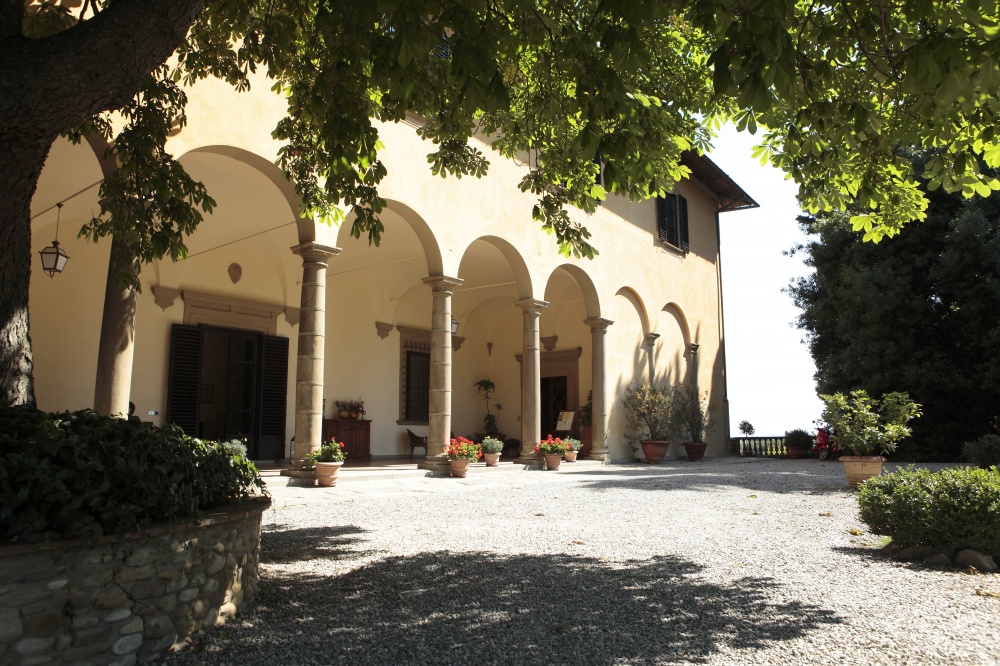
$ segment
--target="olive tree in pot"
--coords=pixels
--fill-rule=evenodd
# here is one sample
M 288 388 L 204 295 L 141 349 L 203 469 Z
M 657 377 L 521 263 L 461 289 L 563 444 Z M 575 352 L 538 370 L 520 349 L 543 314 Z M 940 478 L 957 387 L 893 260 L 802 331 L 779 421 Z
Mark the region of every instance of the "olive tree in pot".
M 671 391 L 669 387 L 655 385 L 644 381 L 638 381 L 627 387 L 622 398 L 622 403 L 625 413 L 627 425 L 627 438 L 632 442 L 639 441 L 647 463 L 658 463 L 662 461 L 671 442 Z
M 858 389 L 846 394 L 820 395 L 825 404 L 821 420 L 831 427 L 833 440 L 842 450 L 851 450 L 854 456 L 841 456 L 849 485 L 854 486 L 868 478 L 880 475 L 885 458 L 881 455 L 894 451 L 899 441 L 911 434 L 910 421 L 921 415 L 921 406 L 910 399 L 906 392 L 895 392 L 884 394 L 880 400 L 872 399 L 865 390 Z
M 707 392 L 700 394 L 695 387 L 688 385 L 678 385 L 671 388 L 671 430 L 683 439 L 686 452 L 690 461 L 698 461 L 703 459 L 707 445 L 705 441 L 708 433 L 714 426 L 714 420 L 709 411 L 708 396 Z
M 794 429 L 785 432 L 783 442 L 786 452 L 787 459 L 801 459 L 811 447 L 814 441 L 814 437 L 808 432 L 802 429 Z

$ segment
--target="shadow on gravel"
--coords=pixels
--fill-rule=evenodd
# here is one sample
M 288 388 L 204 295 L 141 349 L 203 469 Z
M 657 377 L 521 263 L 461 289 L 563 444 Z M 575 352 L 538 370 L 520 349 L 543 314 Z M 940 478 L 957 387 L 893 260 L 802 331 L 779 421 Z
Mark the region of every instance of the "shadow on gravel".
M 582 486 L 594 489 L 673 490 L 710 490 L 722 487 L 732 487 L 750 490 L 756 490 L 765 487 L 772 492 L 809 492 L 820 494 L 850 491 L 840 465 L 832 469 L 825 463 L 805 461 L 800 465 L 773 466 L 766 463 L 749 463 L 726 466 L 696 463 L 680 463 L 642 467 L 636 466 L 624 466 L 611 472 L 605 470 L 574 472 L 573 477 L 581 479 Z
M 350 558 L 355 560 L 361 551 L 354 547 L 346 547 L 360 540 L 357 535 L 364 534 L 364 530 L 354 526 L 327 526 L 311 528 L 288 528 L 284 526 L 273 526 L 263 530 L 261 536 L 261 563 L 284 563 L 308 560 L 330 559 L 337 560 Z
M 411 557 L 386 559 L 342 575 L 328 577 L 313 573 L 265 575 L 256 604 L 231 625 L 206 636 L 203 642 L 167 659 L 167 663 L 265 664 L 330 663 L 365 664 L 594 664 L 666 662 L 702 662 L 723 649 L 753 648 L 798 637 L 844 621 L 830 610 L 796 601 L 782 601 L 781 586 L 766 578 L 743 578 L 730 587 L 700 579 L 701 566 L 673 556 L 624 563 L 561 555 L 522 555 L 506 557 L 490 553 L 424 552 Z

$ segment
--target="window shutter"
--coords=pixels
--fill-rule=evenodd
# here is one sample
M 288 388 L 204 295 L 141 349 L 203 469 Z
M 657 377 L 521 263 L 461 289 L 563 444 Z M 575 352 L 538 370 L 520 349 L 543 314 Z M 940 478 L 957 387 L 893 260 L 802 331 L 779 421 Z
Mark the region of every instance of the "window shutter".
M 674 194 L 670 194 L 665 197 L 665 215 L 664 222 L 665 236 L 660 238 L 665 242 L 675 246 L 679 246 L 678 219 L 678 196 Z
M 405 380 L 406 401 L 404 419 L 410 421 L 428 421 L 429 417 L 430 361 L 430 352 L 407 351 L 405 358 L 406 375 Z
M 287 400 L 288 338 L 263 335 L 261 367 L 259 420 L 258 429 L 258 450 L 256 458 L 262 460 L 276 460 L 284 457 L 286 408 Z
M 673 195 L 667 195 L 667 197 L 657 197 L 656 202 L 657 208 L 656 212 L 657 226 L 657 233 L 658 237 L 661 242 L 668 242 L 669 231 L 668 233 L 670 214 L 669 210 L 672 204 L 671 199 Z
M 194 437 L 198 435 L 197 427 L 199 420 L 199 393 L 202 347 L 202 331 L 197 327 L 174 324 L 171 331 L 166 422 L 175 424 L 182 428 L 187 435 Z
M 678 246 L 686 253 L 690 251 L 689 236 L 688 213 L 688 204 L 686 198 L 678 195 L 677 197 L 678 203 L 679 238 L 680 242 Z

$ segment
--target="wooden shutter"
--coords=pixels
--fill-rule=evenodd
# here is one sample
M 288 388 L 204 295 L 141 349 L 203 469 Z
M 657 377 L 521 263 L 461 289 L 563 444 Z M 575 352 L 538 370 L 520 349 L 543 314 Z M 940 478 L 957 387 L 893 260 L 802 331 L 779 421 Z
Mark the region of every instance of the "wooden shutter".
M 173 324 L 171 332 L 166 419 L 167 423 L 173 423 L 179 426 L 190 436 L 197 436 L 199 419 L 199 394 L 202 348 L 202 331 L 196 327 Z
M 430 353 L 407 350 L 405 359 L 406 369 L 405 385 L 406 397 L 405 412 L 404 419 L 410 421 L 429 421 L 429 397 Z
M 258 448 L 255 458 L 261 460 L 276 460 L 284 457 L 287 395 L 288 347 L 288 338 L 264 335 L 263 340 L 261 358 L 260 402 L 258 432 Z
M 668 198 L 657 197 L 656 202 L 656 210 L 657 232 L 658 239 L 662 242 L 667 242 L 667 224 L 668 214 L 667 210 L 669 203 Z
M 678 207 L 679 245 L 683 252 L 687 253 L 690 249 L 689 237 L 688 214 L 688 205 L 686 197 L 677 195 Z

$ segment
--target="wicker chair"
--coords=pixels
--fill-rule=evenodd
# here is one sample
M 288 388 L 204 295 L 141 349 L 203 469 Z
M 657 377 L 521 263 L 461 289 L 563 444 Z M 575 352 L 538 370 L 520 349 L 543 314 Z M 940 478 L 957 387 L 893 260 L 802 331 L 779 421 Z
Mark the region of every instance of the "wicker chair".
M 414 433 L 410 429 L 406 429 L 410 447 L 410 459 L 412 459 L 414 449 L 418 447 L 423 447 L 425 450 L 425 457 L 427 450 L 427 437 L 422 437 Z

